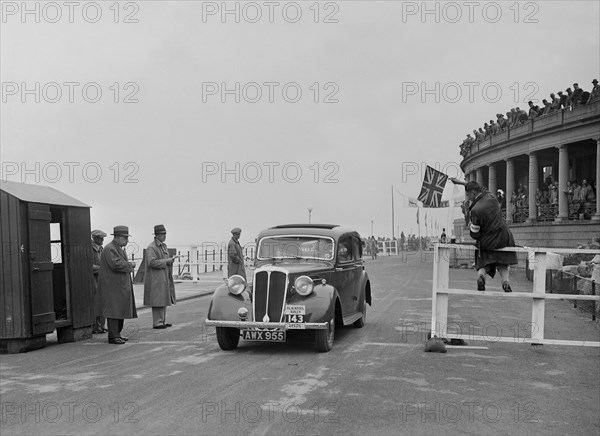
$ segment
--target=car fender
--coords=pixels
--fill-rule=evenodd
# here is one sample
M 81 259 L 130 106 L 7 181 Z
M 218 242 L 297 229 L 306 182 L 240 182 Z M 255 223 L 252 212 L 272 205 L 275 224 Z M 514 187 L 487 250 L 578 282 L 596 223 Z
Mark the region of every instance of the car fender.
M 207 318 L 211 320 L 239 321 L 238 310 L 243 307 L 248 310 L 248 320 L 251 321 L 252 313 L 252 303 L 249 296 L 248 290 L 246 290 L 240 295 L 234 295 L 229 292 L 227 285 L 223 284 L 217 288 L 213 295 L 211 303 L 209 307 Z
M 309 296 L 305 297 L 295 294 L 289 299 L 287 304 L 296 305 L 301 305 L 305 306 L 306 316 L 307 314 L 306 322 L 328 322 L 335 314 L 336 301 L 339 297 L 337 290 L 332 285 L 316 283 L 312 292 Z
M 363 270 L 360 283 L 361 294 L 361 296 L 363 292 L 365 296 L 365 301 L 370 305 L 372 305 L 371 301 L 372 301 L 370 281 L 367 272 Z

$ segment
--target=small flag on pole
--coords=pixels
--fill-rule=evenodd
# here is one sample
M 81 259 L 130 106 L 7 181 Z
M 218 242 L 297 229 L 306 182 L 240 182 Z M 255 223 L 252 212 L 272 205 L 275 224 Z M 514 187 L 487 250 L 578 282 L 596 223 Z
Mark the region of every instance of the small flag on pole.
M 427 166 L 422 188 L 418 200 L 424 203 L 425 206 L 432 207 L 440 207 L 441 199 L 448 176 L 440 172 L 429 166 Z
M 419 210 L 418 208 L 416 216 L 417 220 L 416 219 L 418 225 L 419 223 Z

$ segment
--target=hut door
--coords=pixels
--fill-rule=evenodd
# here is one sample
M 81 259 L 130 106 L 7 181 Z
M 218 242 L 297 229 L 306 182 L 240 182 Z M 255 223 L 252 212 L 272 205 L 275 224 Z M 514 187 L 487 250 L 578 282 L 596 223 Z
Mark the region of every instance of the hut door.
M 51 213 L 48 205 L 30 203 L 28 206 L 29 248 L 31 295 L 31 300 L 33 331 L 34 335 L 50 333 L 54 330 L 55 314 L 53 300 L 53 265 L 51 257 L 50 230 Z

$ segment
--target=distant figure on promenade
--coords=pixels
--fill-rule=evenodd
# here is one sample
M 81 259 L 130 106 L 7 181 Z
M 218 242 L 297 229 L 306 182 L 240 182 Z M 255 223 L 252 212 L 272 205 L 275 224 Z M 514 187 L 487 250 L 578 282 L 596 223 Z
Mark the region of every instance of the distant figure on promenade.
M 95 317 L 95 323 L 92 330 L 92 334 L 99 334 L 106 333 L 105 324 L 105 320 L 102 314 L 102 302 L 98 288 L 100 265 L 100 259 L 103 247 L 104 238 L 108 235 L 106 233 L 100 230 L 95 230 L 91 232 L 92 239 L 93 261 L 93 275 L 94 279 L 93 296 L 93 310 Z
M 163 224 L 154 226 L 154 241 L 150 243 L 146 249 L 145 258 L 144 297 L 144 305 L 152 307 L 153 329 L 164 329 L 173 325 L 166 322 L 166 307 L 172 305 L 176 304 L 176 298 L 175 289 L 172 272 L 172 266 L 175 259 L 180 256 L 169 257 L 168 247 L 165 243 L 167 232 Z
M 243 250 L 239 242 L 239 239 L 241 235 L 241 229 L 236 227 L 231 230 L 232 237 L 228 244 L 228 277 L 235 275 L 241 275 L 246 281 L 246 274 L 245 270 Z
M 509 282 L 509 265 L 517 264 L 517 257 L 515 252 L 505 252 L 487 251 L 507 247 L 515 247 L 514 238 L 503 217 L 498 201 L 490 194 L 483 194 L 481 186 L 477 182 L 471 181 L 465 185 L 466 196 L 472 204 L 469 208 L 470 222 L 470 234 L 476 241 L 477 248 L 475 266 L 478 274 L 477 287 L 478 291 L 485 291 L 486 274 L 493 278 L 497 269 L 502 282 L 502 287 L 505 292 L 512 292 Z
M 137 318 L 136 308 L 131 275 L 135 268 L 135 262 L 129 262 L 124 248 L 127 244 L 130 236 L 128 226 L 115 226 L 113 233 L 114 239 L 104 247 L 101 254 L 99 276 L 99 291 L 103 305 L 102 315 L 106 317 L 108 326 L 108 343 L 113 344 L 124 344 L 128 338 L 121 337 L 121 333 L 125 319 Z
M 373 260 L 377 259 L 378 251 L 378 247 L 377 240 L 373 237 L 375 236 L 371 236 L 371 242 L 370 240 L 371 246 L 371 256 Z

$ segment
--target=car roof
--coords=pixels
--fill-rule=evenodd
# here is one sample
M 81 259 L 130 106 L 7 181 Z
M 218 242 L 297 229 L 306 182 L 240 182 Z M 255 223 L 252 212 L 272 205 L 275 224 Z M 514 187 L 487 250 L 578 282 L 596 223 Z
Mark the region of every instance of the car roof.
M 337 240 L 343 235 L 350 234 L 360 237 L 357 231 L 353 229 L 334 224 L 285 224 L 272 227 L 259 233 L 258 239 L 268 236 L 283 235 L 299 235 L 306 234 L 318 236 L 326 236 L 331 237 Z

